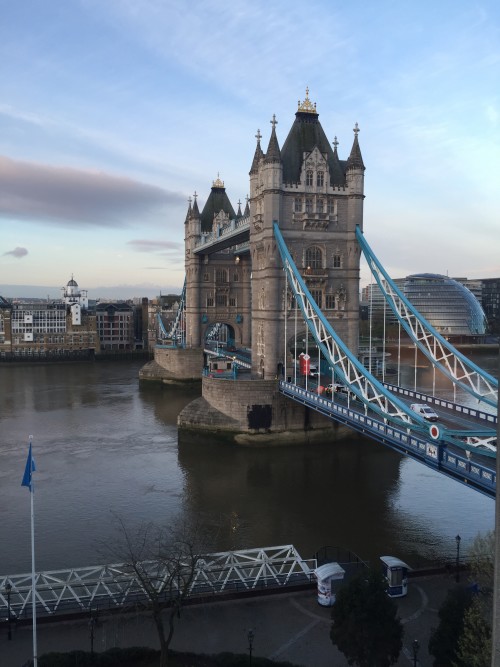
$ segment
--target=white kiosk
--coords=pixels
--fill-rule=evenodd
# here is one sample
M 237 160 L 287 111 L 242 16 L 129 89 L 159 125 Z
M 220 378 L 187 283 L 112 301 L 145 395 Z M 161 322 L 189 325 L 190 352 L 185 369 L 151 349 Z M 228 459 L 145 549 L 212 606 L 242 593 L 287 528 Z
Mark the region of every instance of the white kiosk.
M 342 581 L 345 573 L 344 569 L 336 562 L 331 562 L 320 566 L 313 571 L 317 579 L 318 603 L 323 606 L 333 606 L 336 598 L 336 591 L 339 585 L 340 584 L 331 584 L 335 581 Z
M 382 562 L 383 574 L 388 583 L 387 594 L 391 597 L 402 597 L 408 594 L 408 583 L 407 572 L 412 569 L 405 563 L 396 557 L 390 556 L 381 556 L 380 559 Z

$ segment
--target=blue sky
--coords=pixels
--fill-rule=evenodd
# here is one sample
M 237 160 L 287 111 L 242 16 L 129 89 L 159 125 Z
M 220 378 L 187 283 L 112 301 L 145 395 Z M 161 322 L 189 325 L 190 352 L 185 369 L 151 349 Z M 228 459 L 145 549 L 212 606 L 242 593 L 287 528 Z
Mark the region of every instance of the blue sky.
M 91 296 L 119 287 L 130 296 L 152 296 L 181 288 L 184 275 L 183 238 L 187 199 L 196 189 L 202 206 L 218 173 L 234 206 L 248 194 L 248 175 L 259 127 L 267 148 L 272 115 L 276 113 L 278 139 L 282 147 L 307 85 L 328 138 L 338 137 L 340 158 L 347 159 L 352 143 L 354 122 L 360 123 L 359 139 L 365 165 L 365 236 L 393 278 L 424 271 L 475 278 L 500 276 L 499 203 L 500 145 L 500 5 L 496 2 L 375 0 L 347 3 L 334 0 L 287 1 L 195 0 L 5 0 L 0 7 L 0 281 L 4 296 L 13 296 L 5 285 L 62 286 L 73 276 Z

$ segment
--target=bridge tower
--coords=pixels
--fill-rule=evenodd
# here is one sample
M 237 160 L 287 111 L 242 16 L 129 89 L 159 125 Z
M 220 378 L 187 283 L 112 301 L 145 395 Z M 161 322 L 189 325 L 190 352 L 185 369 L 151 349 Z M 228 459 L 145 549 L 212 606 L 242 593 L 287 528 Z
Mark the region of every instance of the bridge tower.
M 203 347 L 206 331 L 216 323 L 226 324 L 230 329 L 237 346 L 250 346 L 250 325 L 251 315 L 250 292 L 250 277 L 251 271 L 248 252 L 248 243 L 243 251 L 230 240 L 222 247 L 213 252 L 199 252 L 200 245 L 207 236 L 218 238 L 221 231 L 237 226 L 249 213 L 248 205 L 243 215 L 240 204 L 236 213 L 227 195 L 223 181 L 219 177 L 212 183 L 211 192 L 200 214 L 195 193 L 193 205 L 189 202 L 185 223 L 186 308 L 186 345 L 190 348 Z
M 262 152 L 260 131 L 256 134 L 257 144 L 250 172 L 250 248 L 252 272 L 252 370 L 266 380 L 278 375 L 285 361 L 283 326 L 285 314 L 285 281 L 272 229 L 273 221 L 277 220 L 292 256 L 314 298 L 336 330 L 352 351 L 357 354 L 359 307 L 359 273 L 360 251 L 355 236 L 356 225 L 363 229 L 364 167 L 358 139 L 359 127 L 355 125 L 352 149 L 346 161 L 340 161 L 337 150 L 338 142 L 336 136 L 331 146 L 319 121 L 319 115 L 306 90 L 305 101 L 299 101 L 295 119 L 281 150 L 277 138 L 275 116 L 271 121 L 272 128 L 267 151 Z

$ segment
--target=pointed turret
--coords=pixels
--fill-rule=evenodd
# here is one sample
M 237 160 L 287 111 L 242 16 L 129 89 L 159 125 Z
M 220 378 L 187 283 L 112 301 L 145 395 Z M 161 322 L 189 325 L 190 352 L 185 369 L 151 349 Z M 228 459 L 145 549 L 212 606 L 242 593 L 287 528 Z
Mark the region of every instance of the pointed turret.
M 347 162 L 347 169 L 360 169 L 364 171 L 365 169 L 358 140 L 358 136 L 359 130 L 358 124 L 356 121 L 354 131 L 355 135 L 353 144 L 350 155 Z
M 316 146 L 321 154 L 326 156 L 330 175 L 330 185 L 345 185 L 345 161 L 340 161 L 337 154 L 332 148 L 321 125 L 315 103 L 311 103 L 308 96 L 309 91 L 306 87 L 306 98 L 302 103 L 299 99 L 295 120 L 283 146 L 281 153 L 283 168 L 283 182 L 289 184 L 299 183 L 301 179 L 301 172 L 304 158 L 304 154 L 310 154 Z
M 222 211 L 229 216 L 229 219 L 234 219 L 236 215 L 225 190 L 224 182 L 218 176 L 212 185 L 211 192 L 200 215 L 202 232 L 208 232 L 212 231 L 214 217 Z
M 250 174 L 254 174 L 257 173 L 259 164 L 261 160 L 264 156 L 261 148 L 260 141 L 262 137 L 261 133 L 259 128 L 255 136 L 257 140 L 257 144 L 254 155 L 251 167 Z
M 345 161 L 341 162 L 338 155 L 337 147 L 339 143 L 335 135 L 333 143 L 334 148 L 333 152 L 333 156 L 331 160 L 329 160 L 330 179 L 331 183 L 340 184 L 345 183 L 345 176 L 343 164 L 346 165 Z
M 246 199 L 246 204 L 244 212 L 244 217 L 248 217 L 250 214 L 249 200 L 249 196 L 247 194 Z
M 193 205 L 191 214 L 193 218 L 198 219 L 200 218 L 200 214 L 197 202 L 197 194 L 195 190 L 194 197 L 194 203 Z
M 270 121 L 272 125 L 272 131 L 267 151 L 264 159 L 265 163 L 281 162 L 281 154 L 276 134 L 276 130 L 275 127 L 277 123 L 275 114 L 273 114 L 273 119 Z
M 241 201 L 238 201 L 238 209 L 236 215 L 236 220 L 242 219 L 243 215 L 241 211 Z
M 188 199 L 188 209 L 186 214 L 185 223 L 183 224 L 187 225 L 191 216 L 192 210 L 192 201 L 190 196 Z

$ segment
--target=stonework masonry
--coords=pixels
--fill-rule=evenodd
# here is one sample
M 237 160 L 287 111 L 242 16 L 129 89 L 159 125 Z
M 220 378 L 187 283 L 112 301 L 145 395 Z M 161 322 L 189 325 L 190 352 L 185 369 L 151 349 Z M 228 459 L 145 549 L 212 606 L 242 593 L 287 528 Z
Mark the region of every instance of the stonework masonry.
M 249 196 L 243 213 L 238 201 L 237 214 L 226 193 L 224 182 L 217 178 L 200 214 L 196 195 L 190 200 L 185 222 L 185 258 L 186 276 L 185 343 L 188 349 L 160 346 L 155 349 L 155 367 L 149 366 L 149 377 L 160 368 L 163 380 L 200 378 L 204 364 L 203 349 L 208 330 L 214 325 L 226 325 L 231 339 L 231 348 L 249 348 L 251 352 L 251 373 L 241 372 L 236 380 L 203 377 L 201 398 L 181 412 L 178 426 L 236 431 L 248 435 L 335 429 L 332 422 L 280 395 L 276 380 L 291 374 L 297 347 L 295 338 L 301 342 L 310 338 L 302 321 L 300 331 L 294 332 L 294 297 L 287 285 L 274 232 L 274 222 L 278 223 L 292 258 L 317 305 L 355 356 L 358 351 L 360 249 L 356 239 L 356 228 L 363 230 L 364 166 L 358 141 L 359 125 L 354 125 L 354 139 L 348 159 L 340 160 L 337 150 L 337 137 L 328 139 L 319 121 L 319 115 L 306 90 L 306 98 L 299 106 L 283 147 L 279 146 L 274 115 L 267 151 L 262 150 L 260 129 L 256 135 L 257 143 L 249 174 Z M 285 343 L 285 321 L 288 326 Z
M 318 413 L 288 399 L 278 392 L 276 381 L 241 379 L 236 381 L 204 377 L 202 384 L 202 398 L 188 405 L 180 414 L 178 418 L 179 427 L 220 433 L 227 432 L 237 444 L 290 444 L 290 442 L 314 439 L 334 439 L 345 436 L 352 431 L 324 417 Z

